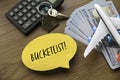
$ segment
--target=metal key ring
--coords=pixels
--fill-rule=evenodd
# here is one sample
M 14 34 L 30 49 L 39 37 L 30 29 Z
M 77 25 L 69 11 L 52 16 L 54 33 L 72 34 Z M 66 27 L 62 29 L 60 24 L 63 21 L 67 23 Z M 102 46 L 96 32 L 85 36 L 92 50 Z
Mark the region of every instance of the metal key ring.
M 53 3 L 48 2 L 44 1 L 46 2 L 42 2 L 36 7 L 38 11 L 41 15 L 48 15 L 48 10 L 51 8 L 52 4 Z

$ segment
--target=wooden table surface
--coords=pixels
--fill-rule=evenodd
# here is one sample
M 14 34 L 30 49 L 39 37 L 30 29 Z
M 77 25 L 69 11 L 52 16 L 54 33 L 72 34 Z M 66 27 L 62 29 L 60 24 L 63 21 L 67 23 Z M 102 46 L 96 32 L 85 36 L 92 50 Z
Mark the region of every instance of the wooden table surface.
M 25 36 L 14 26 L 6 19 L 5 14 L 7 11 L 17 3 L 21 0 L 0 0 L 0 80 L 120 80 L 120 69 L 115 70 L 111 70 L 106 61 L 103 55 L 99 52 L 95 50 L 93 50 L 89 56 L 85 59 L 83 56 L 84 51 L 86 47 L 87 46 L 77 41 L 78 48 L 77 52 L 75 56 L 70 62 L 70 69 L 61 69 L 61 68 L 54 70 L 46 72 L 38 72 L 27 69 L 23 64 L 21 60 L 21 55 L 24 48 L 30 41 L 37 37 L 48 33 L 42 29 L 40 25 L 29 35 L 27 36 Z M 69 15 L 77 8 L 91 1 L 92 0 L 65 0 L 63 4 L 62 5 L 60 12 L 65 13 L 63 14 Z M 50 33 L 64 33 L 65 23 L 66 21 L 64 20 L 62 21 L 60 21 L 60 25 L 55 29 Z M 113 0 L 113 1 L 119 12 L 120 12 L 120 0 Z

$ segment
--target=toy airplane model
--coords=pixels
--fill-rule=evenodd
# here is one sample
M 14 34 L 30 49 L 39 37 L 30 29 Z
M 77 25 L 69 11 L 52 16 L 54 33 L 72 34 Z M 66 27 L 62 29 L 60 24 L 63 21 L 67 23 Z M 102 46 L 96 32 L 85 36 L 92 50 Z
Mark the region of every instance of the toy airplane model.
M 93 36 L 91 41 L 87 47 L 84 53 L 84 57 L 86 57 L 98 43 L 108 34 L 110 34 L 114 40 L 115 40 L 119 47 L 120 45 L 120 36 L 117 30 L 118 29 L 120 29 L 120 18 L 118 18 L 108 17 L 104 12 L 101 7 L 97 4 L 95 4 L 95 8 L 100 18 L 100 21 L 98 26 Z

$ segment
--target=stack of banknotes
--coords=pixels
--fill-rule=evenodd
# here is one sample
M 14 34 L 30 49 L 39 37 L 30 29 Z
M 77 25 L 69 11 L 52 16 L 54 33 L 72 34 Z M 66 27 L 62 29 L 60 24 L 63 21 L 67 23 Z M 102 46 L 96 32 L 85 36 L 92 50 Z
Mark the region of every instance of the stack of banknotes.
M 116 9 L 112 1 L 98 0 L 94 0 L 89 3 L 74 10 L 74 11 L 71 15 L 71 16 L 66 23 L 66 25 L 64 33 L 69 35 L 75 39 L 83 43 L 84 44 L 88 45 L 91 39 L 91 37 L 95 31 L 99 23 L 99 18 L 98 20 L 97 16 L 94 11 L 95 11 L 94 4 L 99 4 L 103 9 L 107 16 L 114 17 L 119 17 L 118 11 Z M 102 43 L 98 45 L 99 47 L 99 49 L 103 54 L 108 63 L 111 68 L 111 69 L 115 69 L 120 67 L 120 60 L 118 60 L 118 56 L 120 55 L 120 49 L 119 47 L 115 47 L 107 46 L 101 42 Z

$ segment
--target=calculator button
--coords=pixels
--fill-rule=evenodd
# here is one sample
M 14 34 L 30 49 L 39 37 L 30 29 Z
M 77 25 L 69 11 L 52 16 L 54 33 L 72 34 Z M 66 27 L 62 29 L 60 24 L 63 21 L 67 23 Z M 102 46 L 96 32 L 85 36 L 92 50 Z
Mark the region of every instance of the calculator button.
M 23 21 L 27 21 L 27 17 L 25 16 L 22 17 Z
M 22 20 L 18 20 L 18 22 L 21 26 L 23 23 L 23 21 Z
M 17 12 L 20 10 L 18 8 L 14 8 L 14 11 Z
M 41 16 L 41 15 L 37 13 L 35 16 L 38 18 L 42 17 Z
M 35 2 L 31 2 L 32 7 L 33 6 L 36 6 L 36 3 Z
M 29 5 L 27 7 L 27 9 L 31 10 L 29 9 L 33 8 Z
M 33 23 L 31 21 L 27 21 L 23 26 L 24 29 L 30 28 L 28 27 Z
M 24 1 L 21 3 L 25 6 L 28 4 L 26 3 L 28 2 Z
M 33 15 L 31 13 L 27 13 L 27 17 L 31 18 L 30 17 Z
M 21 9 L 23 8 L 23 5 L 18 5 L 18 8 Z
M 34 14 L 37 12 L 35 11 L 37 10 L 33 9 L 30 11 Z
M 16 15 L 12 18 L 14 18 L 14 20 L 18 20 L 20 18 Z
M 9 13 L 10 16 L 14 16 L 14 12 L 12 11 L 10 12 Z
M 32 17 L 31 19 L 34 23 L 37 19 L 36 17 Z
M 24 13 L 20 12 L 18 14 L 20 17 L 24 15 L 22 14 Z
M 21 11 L 24 13 L 28 12 L 27 11 L 27 9 L 25 8 Z

